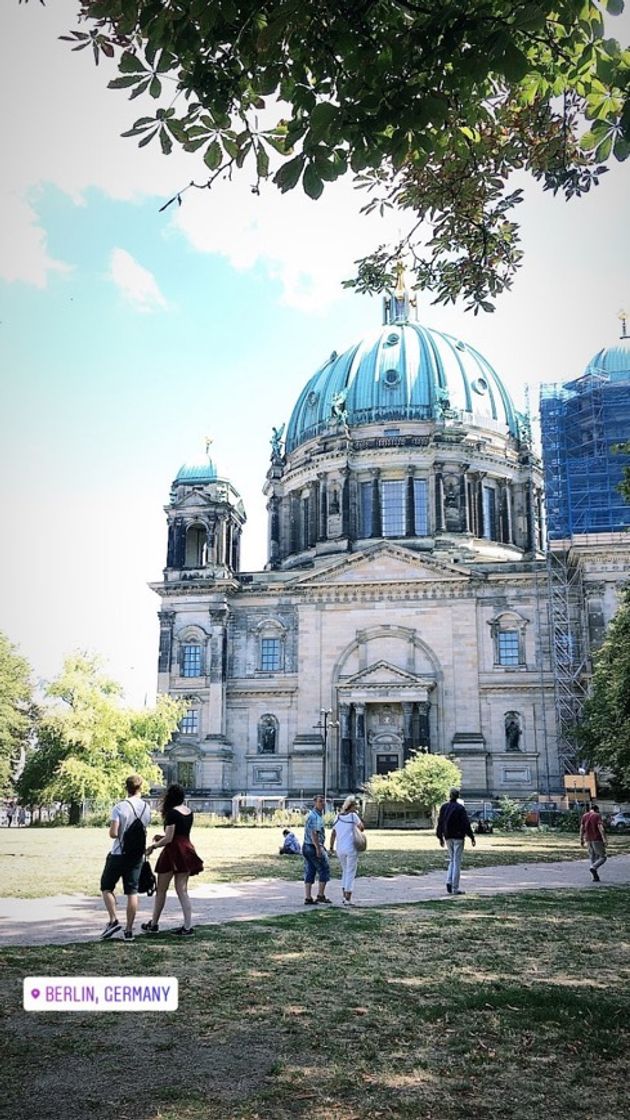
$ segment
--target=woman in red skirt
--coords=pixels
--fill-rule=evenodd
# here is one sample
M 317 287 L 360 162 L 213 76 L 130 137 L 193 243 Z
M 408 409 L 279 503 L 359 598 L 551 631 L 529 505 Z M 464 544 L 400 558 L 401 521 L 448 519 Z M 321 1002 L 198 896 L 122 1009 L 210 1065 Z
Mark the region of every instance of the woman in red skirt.
M 189 838 L 195 814 L 184 804 L 185 790 L 178 784 L 171 784 L 166 791 L 161 808 L 161 813 L 165 826 L 164 836 L 156 836 L 152 845 L 147 848 L 147 857 L 156 849 L 162 849 L 156 865 L 157 885 L 151 921 L 142 924 L 141 928 L 148 933 L 158 933 L 159 919 L 163 909 L 171 879 L 175 878 L 175 889 L 182 908 L 184 924 L 173 932 L 187 937 L 193 935 L 191 902 L 188 893 L 188 877 L 203 872 L 203 865 Z

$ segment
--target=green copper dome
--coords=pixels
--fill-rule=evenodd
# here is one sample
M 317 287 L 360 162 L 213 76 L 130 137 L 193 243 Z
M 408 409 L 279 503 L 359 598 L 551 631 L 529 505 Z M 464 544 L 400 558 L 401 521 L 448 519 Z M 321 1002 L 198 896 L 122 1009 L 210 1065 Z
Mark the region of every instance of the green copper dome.
M 519 434 L 518 418 L 510 395 L 490 363 L 473 347 L 450 335 L 404 319 L 388 323 L 340 355 L 334 353 L 306 384 L 293 410 L 287 431 L 286 448 L 289 453 L 330 426 L 332 417 L 344 407 L 349 429 L 368 424 L 409 420 L 440 421 L 447 415 L 481 428 L 486 426 L 517 438 Z

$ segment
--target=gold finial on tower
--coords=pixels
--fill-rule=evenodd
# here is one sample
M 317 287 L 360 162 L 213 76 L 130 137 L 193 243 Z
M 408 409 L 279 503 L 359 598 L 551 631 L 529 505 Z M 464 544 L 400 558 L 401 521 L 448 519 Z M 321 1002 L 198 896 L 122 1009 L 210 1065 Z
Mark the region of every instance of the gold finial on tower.
M 206 435 L 205 438 L 205 453 L 210 459 L 210 448 L 213 442 L 212 438 Z
M 622 308 L 618 313 L 618 317 L 622 324 L 622 333 L 620 337 L 622 339 L 627 339 L 629 336 L 627 331 L 627 327 L 628 313 Z

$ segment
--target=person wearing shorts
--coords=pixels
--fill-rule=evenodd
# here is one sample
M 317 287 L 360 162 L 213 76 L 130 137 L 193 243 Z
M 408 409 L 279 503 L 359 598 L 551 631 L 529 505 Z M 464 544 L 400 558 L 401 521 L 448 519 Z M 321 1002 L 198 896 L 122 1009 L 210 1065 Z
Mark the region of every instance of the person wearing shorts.
M 302 852 L 304 863 L 305 905 L 313 905 L 317 903 L 328 904 L 332 901 L 325 894 L 326 883 L 330 880 L 330 869 L 325 847 L 325 838 L 324 815 L 325 804 L 323 795 L 317 795 L 314 799 L 314 804 L 306 819 L 304 829 L 304 841 L 302 847 Z M 316 878 L 318 882 L 318 894 L 314 900 L 312 896 L 312 888 Z
M 150 822 L 151 814 L 149 806 L 141 797 L 142 779 L 139 775 L 132 775 L 126 779 L 127 798 L 113 806 L 109 827 L 109 835 L 113 842 L 111 850 L 107 857 L 101 878 L 100 888 L 109 919 L 101 935 L 101 940 L 108 940 L 121 931 L 121 925 L 117 917 L 115 891 L 118 882 L 122 879 L 124 893 L 127 899 L 126 914 L 126 924 L 123 936 L 125 941 L 133 941 L 133 926 L 137 911 L 138 901 L 138 884 L 144 856 L 136 860 L 131 860 L 123 854 L 122 844 L 125 831 L 138 817 L 146 828 Z

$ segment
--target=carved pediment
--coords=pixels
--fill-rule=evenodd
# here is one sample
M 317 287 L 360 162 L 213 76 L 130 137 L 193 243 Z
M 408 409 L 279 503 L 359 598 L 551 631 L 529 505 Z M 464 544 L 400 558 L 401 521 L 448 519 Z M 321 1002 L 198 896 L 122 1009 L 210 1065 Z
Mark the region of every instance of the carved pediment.
M 346 557 L 326 567 L 297 578 L 293 583 L 303 586 L 339 586 L 359 584 L 372 584 L 428 582 L 467 582 L 471 572 L 463 566 L 426 554 L 419 554 L 398 546 L 383 544 L 372 549 Z
M 383 660 L 376 662 L 352 676 L 340 679 L 339 688 L 358 688 L 388 685 L 411 686 L 429 689 L 433 687 L 435 682 L 432 678 L 418 675 L 398 667 L 386 661 Z

